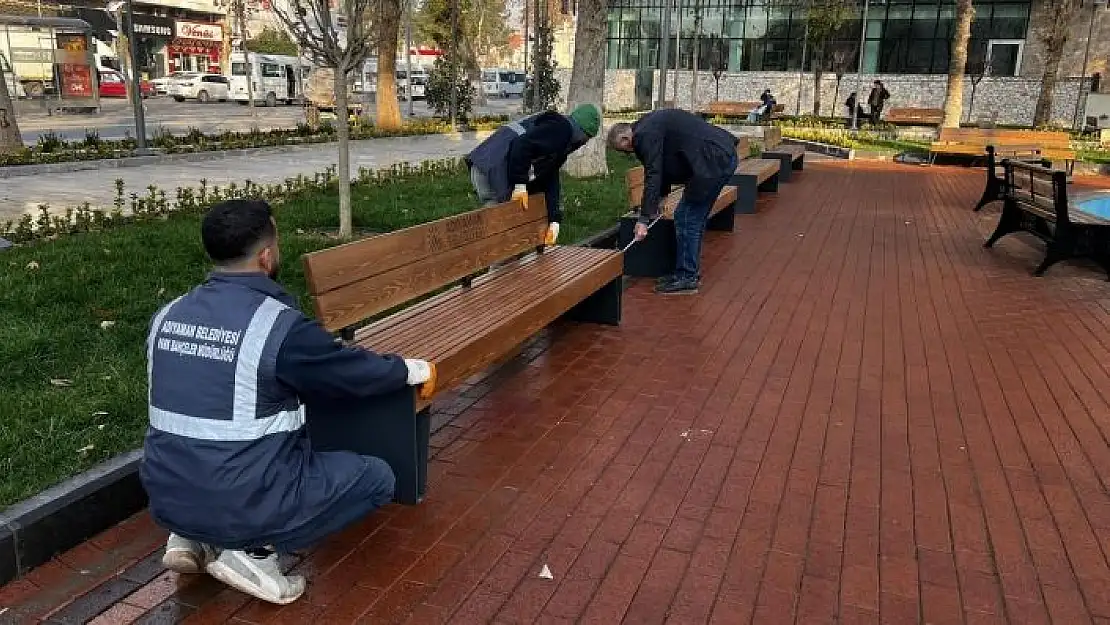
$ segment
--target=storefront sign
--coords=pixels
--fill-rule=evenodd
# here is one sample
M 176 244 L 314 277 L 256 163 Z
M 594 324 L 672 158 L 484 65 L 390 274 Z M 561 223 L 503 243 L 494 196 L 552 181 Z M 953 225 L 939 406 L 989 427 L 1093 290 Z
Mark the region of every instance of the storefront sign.
M 37 63 L 52 64 L 54 61 L 54 51 L 50 49 L 34 48 L 20 48 L 12 47 L 10 50 L 12 63 Z
M 138 14 L 135 14 L 133 28 L 136 35 L 141 36 L 147 36 L 165 38 L 171 38 L 175 36 L 175 22 L 171 19 L 162 17 Z
M 177 38 L 217 42 L 223 42 L 222 27 L 219 25 L 179 21 L 175 21 L 175 33 Z
M 91 72 L 89 65 L 78 65 L 62 64 L 61 70 L 62 93 L 64 97 L 92 97 L 93 93 L 93 85 Z

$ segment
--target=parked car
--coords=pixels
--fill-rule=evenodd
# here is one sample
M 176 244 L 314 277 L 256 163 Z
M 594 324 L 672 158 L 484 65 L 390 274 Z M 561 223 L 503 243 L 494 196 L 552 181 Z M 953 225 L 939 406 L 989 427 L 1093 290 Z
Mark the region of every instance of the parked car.
M 102 98 L 122 98 L 127 97 L 127 90 L 124 77 L 121 73 L 111 70 L 102 70 L 98 72 L 99 78 L 99 96 Z M 148 98 L 156 94 L 154 87 L 149 81 L 141 80 L 140 84 L 141 94 L 143 98 Z
M 151 82 L 155 88 L 157 94 L 162 95 L 168 94 L 169 85 L 174 80 L 183 78 L 193 75 L 189 72 L 181 71 L 177 71 L 169 74 L 169 75 L 154 79 Z
M 193 74 L 171 81 L 168 88 L 168 94 L 179 102 L 189 99 L 193 99 L 203 103 L 215 100 L 221 102 L 227 101 L 230 97 L 230 80 L 221 74 L 205 73 L 200 74 Z

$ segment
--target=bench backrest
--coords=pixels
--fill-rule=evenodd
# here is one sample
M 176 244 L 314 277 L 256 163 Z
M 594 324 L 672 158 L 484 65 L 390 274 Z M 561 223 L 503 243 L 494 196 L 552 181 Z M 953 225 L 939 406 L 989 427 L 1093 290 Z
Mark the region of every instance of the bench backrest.
M 941 142 L 981 145 L 984 149 L 988 145 L 1003 146 L 1026 145 L 1037 146 L 1045 148 L 1070 149 L 1070 138 L 1067 132 L 971 128 L 941 128 L 937 140 Z
M 1063 171 L 1057 170 L 1026 162 L 1006 159 L 1002 161 L 1006 182 L 1005 193 L 1015 200 L 1056 214 L 1058 223 L 1068 222 L 1067 174 Z
M 643 166 L 630 168 L 626 173 L 626 188 L 628 204 L 629 208 L 635 209 L 641 207 L 645 181 L 645 174 Z M 750 157 L 749 139 L 746 137 L 738 137 L 738 142 L 736 146 L 736 152 L 739 160 L 743 160 Z
M 912 107 L 902 107 L 900 108 L 893 108 L 888 111 L 886 115 L 886 121 L 916 121 L 931 124 L 938 124 L 942 123 L 944 114 L 943 110 L 939 109 Z
M 757 106 L 757 103 L 751 103 L 731 101 L 715 101 L 708 104 L 705 109 L 707 113 L 715 115 L 738 116 L 745 116 L 753 109 Z
M 464 279 L 500 261 L 542 246 L 547 228 L 547 214 L 543 194 L 530 197 L 527 206 L 516 200 L 307 254 L 303 258 L 309 291 L 313 298 L 317 318 L 328 330 L 335 331 L 357 324 L 375 315 Z

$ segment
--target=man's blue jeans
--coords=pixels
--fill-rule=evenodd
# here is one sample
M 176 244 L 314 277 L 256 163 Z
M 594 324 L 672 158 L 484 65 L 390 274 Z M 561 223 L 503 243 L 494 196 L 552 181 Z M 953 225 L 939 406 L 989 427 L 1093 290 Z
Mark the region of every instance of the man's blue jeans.
M 703 238 L 710 209 L 722 190 L 730 180 L 737 166 L 737 157 L 733 155 L 728 172 L 713 181 L 709 189 L 711 193 L 705 202 L 689 202 L 684 194 L 675 210 L 674 222 L 677 244 L 675 279 L 680 280 L 697 280 L 700 275 L 700 259 Z

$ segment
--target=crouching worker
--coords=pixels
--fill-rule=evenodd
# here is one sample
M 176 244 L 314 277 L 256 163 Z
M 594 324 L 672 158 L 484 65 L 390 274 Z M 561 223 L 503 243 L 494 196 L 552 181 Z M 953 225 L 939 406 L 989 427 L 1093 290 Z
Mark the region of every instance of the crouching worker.
M 600 131 L 601 115 L 597 106 L 583 103 L 566 116 L 550 110 L 504 125 L 467 155 L 466 160 L 475 192 L 484 206 L 505 202 L 515 195 L 544 193 L 550 223 L 546 243 L 551 246 L 557 241 L 562 215 L 560 207 L 561 193 L 559 171 L 569 155 L 584 145 Z M 530 170 L 535 177 L 529 179 Z
M 344 346 L 297 309 L 295 300 L 275 281 L 280 259 L 277 231 L 269 206 L 263 201 L 234 200 L 215 205 L 204 218 L 201 230 L 204 248 L 216 267 L 204 283 L 164 307 L 153 317 L 148 340 L 149 425 L 140 472 L 154 521 L 171 531 L 163 561 L 166 568 L 183 573 L 206 571 L 218 580 L 262 600 L 283 605 L 297 599 L 305 589 L 304 577 L 282 575 L 277 554 L 300 550 L 358 520 L 391 500 L 395 481 L 391 468 L 381 459 L 343 451 L 314 452 L 305 428 L 305 405 L 317 400 L 363 399 L 427 382 L 432 372 L 430 364 Z

